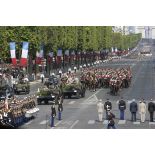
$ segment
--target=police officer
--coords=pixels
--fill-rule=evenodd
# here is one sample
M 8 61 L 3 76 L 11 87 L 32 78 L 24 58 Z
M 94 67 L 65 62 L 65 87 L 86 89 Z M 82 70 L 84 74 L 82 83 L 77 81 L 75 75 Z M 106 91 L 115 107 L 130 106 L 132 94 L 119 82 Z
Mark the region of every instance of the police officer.
M 108 120 L 108 122 L 107 129 L 113 128 L 111 129 L 116 129 L 114 120 L 115 116 L 111 111 L 109 108 L 107 114 Z
M 152 99 L 151 100 L 148 104 L 148 110 L 150 114 L 150 122 L 153 122 L 153 117 L 155 109 L 155 104 Z
M 98 104 L 97 102 L 97 108 L 99 120 L 101 122 L 103 118 L 103 114 L 104 110 L 103 107 L 102 100 L 99 100 Z
M 136 121 L 136 114 L 138 110 L 138 106 L 136 102 L 135 103 L 135 99 L 134 98 L 130 104 L 130 108 L 131 116 L 131 121 Z
M 108 110 L 111 110 L 112 108 L 112 104 L 109 100 L 108 98 L 104 105 L 104 109 L 106 112 L 106 120 L 108 120 Z
M 56 116 L 56 111 L 54 103 L 51 108 L 51 127 L 54 127 L 54 119 Z
M 63 110 L 63 106 L 61 102 L 58 102 L 58 120 L 61 120 L 61 114 Z
M 119 102 L 118 107 L 120 111 L 120 120 L 124 120 L 124 112 L 126 109 L 126 103 L 123 99 L 123 96 Z

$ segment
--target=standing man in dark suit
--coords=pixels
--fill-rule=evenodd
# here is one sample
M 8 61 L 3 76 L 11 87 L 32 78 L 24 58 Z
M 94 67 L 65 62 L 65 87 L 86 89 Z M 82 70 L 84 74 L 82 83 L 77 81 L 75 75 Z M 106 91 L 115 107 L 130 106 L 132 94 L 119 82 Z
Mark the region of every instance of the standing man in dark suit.
M 151 98 L 151 102 L 148 103 L 148 110 L 150 114 L 150 122 L 153 122 L 153 117 L 155 109 L 155 104 Z
M 130 104 L 131 120 L 132 121 L 136 122 L 136 114 L 138 110 L 138 106 L 135 100 L 134 98 Z
M 112 108 L 112 104 L 109 100 L 108 98 L 104 105 L 104 108 L 106 112 L 106 120 L 108 120 L 108 110 L 111 110 Z
M 123 97 L 121 97 L 121 100 L 119 102 L 118 107 L 120 111 L 120 120 L 124 120 L 124 112 L 126 109 L 126 103 L 123 99 Z

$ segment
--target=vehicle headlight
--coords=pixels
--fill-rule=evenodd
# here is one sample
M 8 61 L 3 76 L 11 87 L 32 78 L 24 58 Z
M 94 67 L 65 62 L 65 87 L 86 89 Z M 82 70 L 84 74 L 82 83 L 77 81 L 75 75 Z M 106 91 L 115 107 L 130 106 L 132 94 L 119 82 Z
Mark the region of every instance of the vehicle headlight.
M 36 97 L 39 98 L 39 96 Z
M 55 96 L 52 96 L 53 99 Z
M 77 90 L 74 90 L 74 92 L 77 92 Z

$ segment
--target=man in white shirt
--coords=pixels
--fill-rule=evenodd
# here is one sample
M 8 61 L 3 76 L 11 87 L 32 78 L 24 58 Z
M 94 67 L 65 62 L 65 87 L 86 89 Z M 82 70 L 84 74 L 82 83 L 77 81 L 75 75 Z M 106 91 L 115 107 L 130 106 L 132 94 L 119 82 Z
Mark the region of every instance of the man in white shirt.
M 68 69 L 69 74 L 71 74 L 71 68 Z
M 42 72 L 40 76 L 41 77 L 41 81 L 43 84 L 45 76 L 44 75 Z
M 60 79 L 62 75 L 62 70 L 60 68 L 59 73 Z
M 76 73 L 77 67 L 75 65 L 74 70 L 75 74 Z
M 100 101 L 97 103 L 97 108 L 99 120 L 101 122 L 103 119 L 104 106 L 102 102 L 102 100 L 98 100 Z

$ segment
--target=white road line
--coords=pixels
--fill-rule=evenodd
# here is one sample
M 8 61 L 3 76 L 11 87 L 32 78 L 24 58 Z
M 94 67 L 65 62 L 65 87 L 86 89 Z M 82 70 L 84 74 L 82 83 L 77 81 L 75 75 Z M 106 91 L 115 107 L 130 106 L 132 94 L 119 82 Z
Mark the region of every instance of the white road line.
M 108 124 L 108 120 L 104 120 L 103 123 L 104 124 Z
M 90 120 L 89 119 L 88 124 L 95 124 L 95 120 Z
M 30 121 L 24 124 L 24 125 L 28 125 L 32 123 L 33 121 L 34 120 Z
M 101 89 L 99 90 L 92 95 L 90 97 L 85 100 L 86 101 L 93 97 L 93 95 L 96 99 L 98 97 L 95 97 L 97 93 L 98 93 L 103 89 Z
M 48 121 L 49 120 L 44 120 L 42 121 L 38 124 L 42 125 L 47 123 Z
M 126 120 L 119 120 L 118 124 L 125 124 L 126 122 Z
M 149 122 L 149 125 L 155 125 L 155 122 Z
M 61 122 L 62 124 L 62 120 L 58 122 L 54 125 L 57 126 L 58 126 Z
M 79 121 L 80 120 L 76 120 L 70 127 L 71 130 Z
M 72 101 L 67 104 L 71 105 L 74 104 L 76 101 Z
M 141 123 L 137 121 L 138 122 L 133 122 L 134 125 L 139 125 Z

